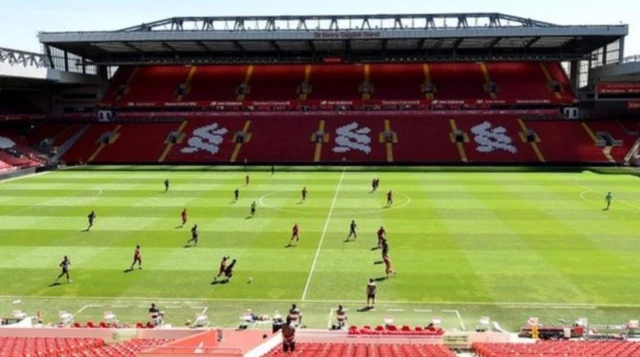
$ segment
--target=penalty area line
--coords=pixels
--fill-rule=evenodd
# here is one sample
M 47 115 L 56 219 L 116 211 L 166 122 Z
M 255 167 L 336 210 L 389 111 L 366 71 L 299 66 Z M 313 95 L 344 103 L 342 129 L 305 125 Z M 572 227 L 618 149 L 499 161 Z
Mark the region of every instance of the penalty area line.
M 336 187 L 335 193 L 325 223 L 315 254 L 307 280 L 302 294 L 301 301 L 305 301 L 308 290 L 320 253 L 322 246 L 329 224 L 335 205 L 345 173 L 347 167 L 343 167 L 343 169 L 340 178 Z
M 30 297 L 10 295 L 0 295 L 0 302 L 6 301 L 10 302 L 21 298 L 21 304 L 29 303 L 29 300 L 34 301 L 84 301 L 100 302 L 106 304 L 124 304 L 128 302 L 133 302 L 173 304 L 193 304 L 206 302 L 213 303 L 291 303 L 291 299 L 253 299 L 231 298 L 227 299 L 223 298 L 185 298 L 181 299 L 173 297 L 158 297 L 154 298 L 144 297 L 98 297 L 44 296 L 34 296 Z M 609 308 L 615 307 L 624 308 L 640 308 L 640 304 L 608 303 L 572 303 L 550 302 L 487 302 L 459 301 L 411 301 L 401 300 L 395 301 L 379 300 L 378 304 L 393 305 L 436 306 L 493 306 L 503 308 L 559 308 L 574 309 Z M 305 300 L 305 304 L 362 304 L 363 300 L 348 300 Z M 148 305 L 140 305 L 140 307 L 148 307 Z

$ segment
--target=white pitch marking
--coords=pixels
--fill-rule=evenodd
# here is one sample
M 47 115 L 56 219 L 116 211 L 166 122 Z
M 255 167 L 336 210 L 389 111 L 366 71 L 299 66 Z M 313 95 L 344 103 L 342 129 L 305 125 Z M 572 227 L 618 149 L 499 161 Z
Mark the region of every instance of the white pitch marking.
M 329 311 L 328 320 L 328 329 L 331 329 L 332 325 L 332 316 L 335 309 L 333 308 L 332 307 Z
M 386 309 L 387 312 L 403 312 L 406 310 L 404 309 Z
M 129 305 L 112 305 L 113 308 L 128 308 L 131 306 Z
M 345 174 L 346 166 L 343 170 L 336 188 L 332 203 L 329 210 L 317 249 L 312 264 L 307 281 L 306 282 L 301 299 L 301 301 L 305 301 L 306 296 L 308 291 L 315 267 L 317 263 L 321 249 L 327 230 L 331 217 L 333 211 L 335 206 L 340 188 Z
M 563 305 L 554 306 L 544 305 L 546 306 L 538 305 L 529 305 L 525 306 L 509 305 L 504 305 L 506 306 L 501 306 L 501 308 L 508 309 L 519 309 L 534 308 L 539 309 L 537 308 L 554 309 L 575 309 L 575 307 L 569 306 L 561 306 Z M 594 310 L 598 307 L 594 305 L 584 305 L 586 306 L 581 306 L 580 309 Z
M 603 307 L 636 308 L 640 308 L 640 304 L 582 303 L 542 302 L 493 302 L 453 301 L 436 301 L 432 302 L 424 301 L 409 301 L 403 300 L 391 301 L 381 300 L 376 302 L 381 304 L 422 305 L 434 305 L 441 306 L 445 305 L 476 306 L 499 306 L 540 307 L 559 306 L 576 309 L 595 306 L 596 308 Z M 0 295 L 0 300 L 12 301 L 16 299 L 41 300 L 49 300 L 53 301 L 60 300 L 108 301 L 117 300 L 119 301 L 146 302 L 152 301 L 147 297 L 100 297 L 96 296 L 79 298 L 75 296 L 31 296 L 27 298 L 23 296 L 7 295 Z M 246 299 L 238 298 L 234 299 L 216 298 L 191 298 L 188 300 L 181 300 L 178 302 L 184 304 L 198 302 L 217 302 L 221 303 L 250 302 L 280 303 L 285 302 L 291 303 L 291 299 Z M 362 300 L 306 300 L 305 303 L 326 304 L 361 304 Z M 153 300 L 155 303 L 167 303 L 176 301 L 176 297 L 159 297 Z M 147 307 L 150 305 L 139 305 L 139 307 Z
M 165 308 L 170 309 L 178 309 L 183 308 L 179 305 L 168 305 L 166 306 L 165 307 Z
M 102 190 L 94 187 L 90 189 L 84 190 L 86 189 L 79 190 L 63 196 L 52 198 L 54 199 L 47 200 L 43 202 L 37 203 L 33 205 L 25 207 L 6 213 L 0 215 L 1 216 L 7 216 L 15 214 L 20 212 L 27 211 L 39 206 L 52 202 L 61 198 L 65 198 L 73 196 L 78 193 L 89 190 L 100 190 L 97 196 L 101 194 Z M 116 182 L 123 179 L 127 178 L 129 177 L 122 177 L 108 182 L 108 184 Z M 78 197 L 86 199 L 91 197 Z
M 88 304 L 83 306 L 82 306 L 77 312 L 73 314 L 74 317 L 78 315 L 84 311 L 85 309 L 90 308 L 96 308 L 105 306 L 103 305 L 98 305 Z
M 428 313 L 433 311 L 430 309 L 414 309 L 414 312 L 424 313 Z
M 14 181 L 23 179 L 28 178 L 39 176 L 51 173 L 52 171 L 43 171 L 45 172 L 36 173 L 28 175 L 26 175 L 18 177 L 10 178 L 3 180 L 0 179 L 0 184 Z
M 600 204 L 592 200 L 590 200 L 584 197 L 585 194 L 590 192 L 601 193 L 602 195 L 602 191 L 598 191 L 586 186 L 572 182 L 563 178 L 559 178 L 560 180 L 572 185 L 583 189 L 584 191 L 580 193 L 580 198 L 588 202 L 590 202 L 596 204 Z M 619 202 L 632 208 L 640 211 L 640 207 L 634 205 L 624 200 L 623 200 L 615 198 L 612 200 Z
M 456 314 L 459 321 L 462 329 L 465 331 L 466 331 L 466 328 L 460 314 L 458 310 L 442 310 L 443 312 L 452 313 Z

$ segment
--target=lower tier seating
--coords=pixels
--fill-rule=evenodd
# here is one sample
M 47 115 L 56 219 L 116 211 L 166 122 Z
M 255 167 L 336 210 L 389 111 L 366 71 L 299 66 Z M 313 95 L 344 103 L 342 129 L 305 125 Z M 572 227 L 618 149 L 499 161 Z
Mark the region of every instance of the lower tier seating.
M 585 357 L 640 357 L 640 343 L 636 342 L 614 341 L 549 341 L 530 344 L 498 343 L 478 343 L 473 346 L 476 353 L 479 357 L 570 357 L 576 356 Z
M 106 344 L 102 339 L 92 338 L 39 338 L 17 337 L 0 337 L 0 356 L 22 357 L 43 356 L 93 357 L 135 357 L 141 351 L 146 349 L 164 344 L 171 340 L 162 339 L 134 339 L 116 344 Z
M 299 343 L 296 347 L 295 355 L 302 357 L 453 357 L 456 355 L 445 347 L 441 345 L 411 344 L 371 344 L 349 343 Z M 290 354 L 283 353 L 281 347 L 279 347 L 267 353 L 264 357 L 276 357 L 287 356 Z
M 638 137 L 638 133 L 625 132 L 616 121 L 522 120 L 513 114 L 436 116 L 402 115 L 391 117 L 376 114 L 366 115 L 351 114 L 328 116 L 312 114 L 261 116 L 219 116 L 186 118 L 180 121 L 168 123 L 130 124 L 95 123 L 63 158 L 66 162 L 113 163 L 244 163 L 344 163 L 386 163 L 481 164 L 504 163 L 524 164 L 547 163 L 578 163 L 601 164 L 620 163 Z

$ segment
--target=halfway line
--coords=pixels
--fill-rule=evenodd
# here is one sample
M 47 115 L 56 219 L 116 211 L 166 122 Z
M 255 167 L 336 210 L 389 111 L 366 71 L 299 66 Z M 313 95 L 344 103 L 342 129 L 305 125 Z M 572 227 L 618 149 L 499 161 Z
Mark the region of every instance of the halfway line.
M 346 167 L 344 167 L 338 183 L 336 189 L 330 209 L 328 213 L 327 217 L 321 236 L 315 255 L 303 293 L 301 298 L 301 302 L 305 300 L 312 277 L 315 268 L 321 249 L 323 242 L 330 220 L 338 195 L 345 173 Z

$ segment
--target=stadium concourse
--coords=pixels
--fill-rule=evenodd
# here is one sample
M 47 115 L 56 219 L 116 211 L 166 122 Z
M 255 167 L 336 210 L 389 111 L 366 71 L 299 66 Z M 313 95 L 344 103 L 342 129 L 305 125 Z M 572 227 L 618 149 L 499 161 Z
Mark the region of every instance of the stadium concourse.
M 0 48 L 0 285 L 0 356 L 216 356 L 393 357 L 640 356 L 637 255 L 640 245 L 638 166 L 640 162 L 640 57 L 624 57 L 625 25 L 560 25 L 500 13 L 233 17 L 175 17 L 114 31 L 38 33 L 44 54 Z

